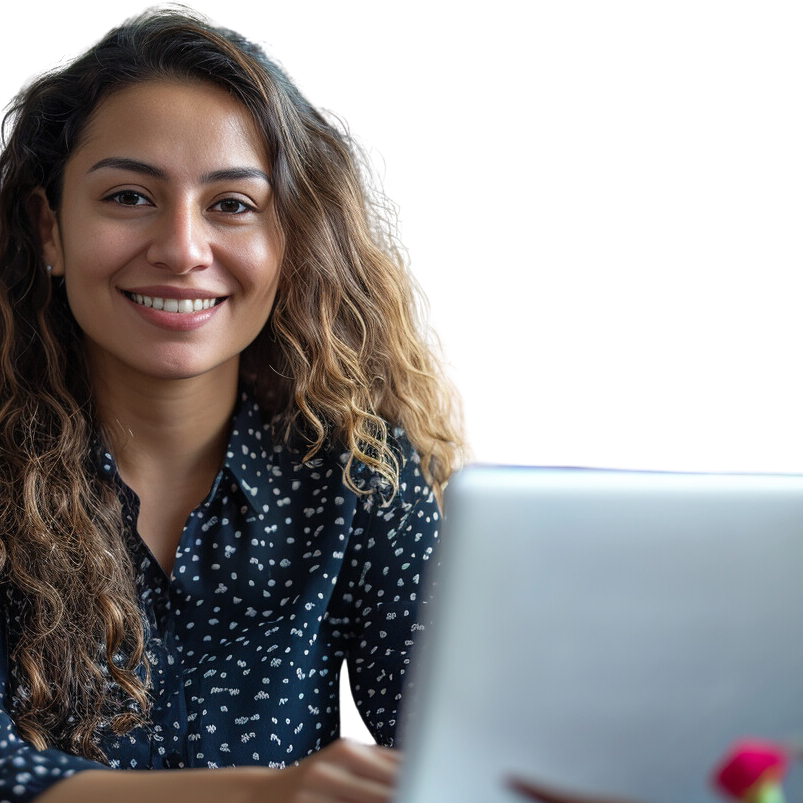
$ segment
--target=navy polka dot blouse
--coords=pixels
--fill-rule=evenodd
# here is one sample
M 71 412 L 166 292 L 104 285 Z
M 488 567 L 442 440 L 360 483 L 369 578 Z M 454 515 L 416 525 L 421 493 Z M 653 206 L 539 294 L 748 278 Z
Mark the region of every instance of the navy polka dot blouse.
M 281 768 L 321 748 L 339 736 L 339 677 L 342 660 L 347 659 L 356 705 L 376 741 L 393 745 L 402 684 L 418 616 L 419 580 L 437 542 L 439 515 L 436 500 L 420 474 L 418 457 L 400 431 L 394 433 L 404 458 L 399 492 L 389 506 L 382 506 L 378 492 L 359 497 L 342 484 L 342 468 L 348 455 L 332 450 L 304 463 L 298 453 L 274 439 L 253 401 L 244 396 L 236 413 L 226 460 L 206 500 L 187 518 L 172 573 L 168 578 L 135 531 L 138 498 L 120 482 L 111 455 L 101 455 L 102 470 L 119 485 L 130 530 L 126 536 L 135 566 L 141 603 L 149 626 L 147 651 L 152 667 L 152 714 L 150 727 L 119 737 L 111 735 L 102 742 L 112 768 L 136 769 L 260 765 Z M 0 801 L 27 801 L 57 781 L 79 770 L 106 766 L 53 749 L 38 751 L 20 738 L 9 715 L 13 702 L 5 636 L 0 642 Z M 13 610 L 5 606 L 6 633 L 13 632 Z

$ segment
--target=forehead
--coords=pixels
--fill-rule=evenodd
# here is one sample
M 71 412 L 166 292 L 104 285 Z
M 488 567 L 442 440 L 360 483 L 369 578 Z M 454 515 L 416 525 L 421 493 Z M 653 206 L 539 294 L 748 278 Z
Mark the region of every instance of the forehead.
M 222 89 L 212 84 L 196 81 L 154 80 L 123 88 L 103 101 L 92 114 L 78 146 L 71 156 L 69 162 L 91 159 L 99 154 L 160 161 L 199 160 L 209 164 L 232 160 L 240 163 L 245 159 L 265 168 L 267 161 L 265 144 L 254 120 L 245 106 Z

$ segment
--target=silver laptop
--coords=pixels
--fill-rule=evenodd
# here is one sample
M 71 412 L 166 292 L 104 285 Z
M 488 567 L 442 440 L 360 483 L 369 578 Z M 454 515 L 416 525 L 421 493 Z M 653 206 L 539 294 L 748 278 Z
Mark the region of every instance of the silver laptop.
M 525 803 L 513 781 L 536 783 L 565 794 L 658 803 L 712 803 L 723 800 L 710 784 L 711 772 L 733 741 L 744 736 L 803 744 L 803 476 L 695 475 L 585 470 L 471 467 L 459 474 L 447 489 L 441 566 L 433 616 L 416 657 L 402 740 L 406 755 L 398 803 Z M 790 803 L 803 801 L 803 768 L 793 764 L 784 784 Z

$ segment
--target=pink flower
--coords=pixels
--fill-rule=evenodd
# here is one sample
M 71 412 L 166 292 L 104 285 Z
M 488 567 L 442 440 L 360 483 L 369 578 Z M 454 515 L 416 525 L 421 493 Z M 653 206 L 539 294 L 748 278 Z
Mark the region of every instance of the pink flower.
M 787 768 L 788 756 L 784 748 L 774 743 L 751 739 L 734 742 L 715 772 L 713 779 L 715 785 L 728 796 L 740 800 L 758 803 L 763 800 L 783 800 L 779 787 Z

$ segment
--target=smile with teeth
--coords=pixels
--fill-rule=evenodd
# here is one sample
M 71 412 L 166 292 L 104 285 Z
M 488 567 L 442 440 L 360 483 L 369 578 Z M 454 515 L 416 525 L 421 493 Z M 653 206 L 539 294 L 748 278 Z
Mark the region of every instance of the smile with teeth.
M 209 309 L 217 304 L 224 299 L 216 298 L 192 299 L 183 299 L 152 297 L 130 292 L 123 291 L 128 298 L 138 304 L 147 307 L 172 313 L 190 313 Z

